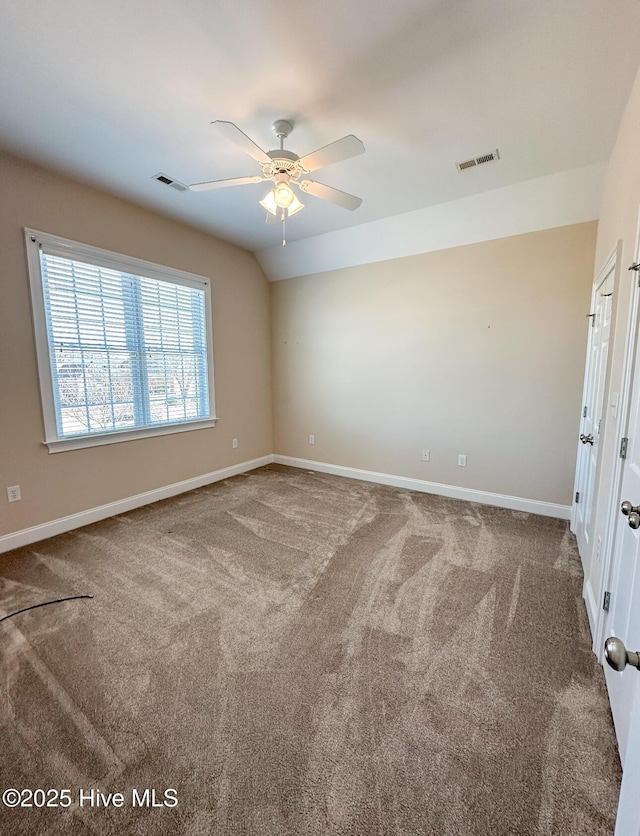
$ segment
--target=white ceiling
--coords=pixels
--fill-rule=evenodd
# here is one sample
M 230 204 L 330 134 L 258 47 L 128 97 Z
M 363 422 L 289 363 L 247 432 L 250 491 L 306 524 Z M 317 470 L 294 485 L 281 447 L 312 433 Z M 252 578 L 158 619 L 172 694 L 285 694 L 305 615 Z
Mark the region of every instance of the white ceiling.
M 640 3 L 636 0 L 322 0 L 180 0 L 2 0 L 0 23 L 0 146 L 204 229 L 254 251 L 279 243 L 279 225 L 266 225 L 258 201 L 265 193 L 265 183 L 201 193 L 176 191 L 151 179 L 159 171 L 186 183 L 260 173 L 256 163 L 216 133 L 209 123 L 217 119 L 233 121 L 266 150 L 277 146 L 270 127 L 275 118 L 289 118 L 296 126 L 285 146 L 301 155 L 351 132 L 364 141 L 366 154 L 316 172 L 313 178 L 362 197 L 363 205 L 353 213 L 306 195 L 306 208 L 288 222 L 287 239 L 294 241 L 442 203 L 608 159 L 639 61 Z M 459 174 L 454 163 L 499 148 L 501 161 Z

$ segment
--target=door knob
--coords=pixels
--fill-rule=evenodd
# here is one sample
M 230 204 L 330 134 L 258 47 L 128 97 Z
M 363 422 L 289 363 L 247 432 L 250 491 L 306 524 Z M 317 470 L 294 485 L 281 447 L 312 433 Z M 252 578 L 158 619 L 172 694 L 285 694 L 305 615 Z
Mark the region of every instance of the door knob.
M 594 443 L 594 439 L 592 434 L 587 435 L 581 434 L 580 437 L 580 441 L 584 444 L 588 444 L 593 445 Z
M 621 513 L 629 518 L 628 523 L 632 529 L 636 529 L 640 528 L 640 506 L 633 506 L 631 502 L 627 501 L 624 501 L 621 506 Z
M 638 652 L 627 651 L 623 642 L 618 637 L 610 637 L 605 640 L 604 651 L 606 660 L 613 669 L 619 672 L 623 671 L 627 663 L 640 670 L 640 657 Z
M 629 527 L 635 530 L 640 528 L 640 514 L 636 511 L 629 513 L 628 522 Z

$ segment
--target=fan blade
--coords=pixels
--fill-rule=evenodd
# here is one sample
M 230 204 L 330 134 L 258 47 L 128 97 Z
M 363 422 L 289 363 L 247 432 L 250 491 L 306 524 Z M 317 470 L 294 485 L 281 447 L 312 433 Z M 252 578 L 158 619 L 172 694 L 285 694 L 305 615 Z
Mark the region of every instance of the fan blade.
M 301 180 L 296 183 L 303 191 L 321 199 L 328 201 L 349 210 L 355 210 L 361 205 L 362 199 L 350 194 L 312 180 L 306 179 Z
M 193 184 L 189 186 L 189 189 L 193 191 L 201 191 L 253 183 L 257 183 L 269 179 L 268 178 L 255 175 L 236 178 L 226 179 Z
M 233 123 L 218 120 L 211 123 L 220 133 L 259 163 L 271 163 L 271 158 L 241 130 Z
M 355 135 L 348 135 L 325 146 L 301 158 L 299 162 L 305 170 L 309 173 L 318 169 L 366 152 L 364 145 Z

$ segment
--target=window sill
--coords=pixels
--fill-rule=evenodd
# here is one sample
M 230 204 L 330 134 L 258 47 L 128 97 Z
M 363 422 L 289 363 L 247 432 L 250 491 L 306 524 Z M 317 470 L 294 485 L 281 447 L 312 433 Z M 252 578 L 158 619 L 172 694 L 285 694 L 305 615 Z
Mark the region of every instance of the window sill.
M 150 428 L 150 427 L 132 430 L 116 431 L 93 436 L 78 436 L 42 442 L 48 447 L 50 454 L 61 452 L 130 441 L 147 438 L 214 427 L 217 422 L 217 418 L 208 419 L 179 424 L 166 425 Z

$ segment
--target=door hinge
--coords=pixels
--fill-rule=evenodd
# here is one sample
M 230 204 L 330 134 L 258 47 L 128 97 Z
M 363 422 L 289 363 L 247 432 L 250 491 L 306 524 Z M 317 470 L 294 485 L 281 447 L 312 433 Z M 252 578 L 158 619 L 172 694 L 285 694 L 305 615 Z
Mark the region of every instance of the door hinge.
M 604 593 L 602 609 L 606 612 L 609 612 L 610 606 L 611 597 L 611 593 L 609 591 L 605 591 Z
M 590 318 L 591 322 L 591 327 L 594 327 L 595 323 L 596 313 L 591 313 L 587 315 L 587 318 Z
M 620 445 L 620 458 L 624 459 L 627 457 L 628 441 L 628 437 L 622 437 Z
M 587 417 L 588 407 L 585 405 L 583 409 L 583 418 L 585 418 Z
M 578 503 L 580 498 L 580 494 L 581 493 L 577 492 L 575 494 L 575 502 Z

